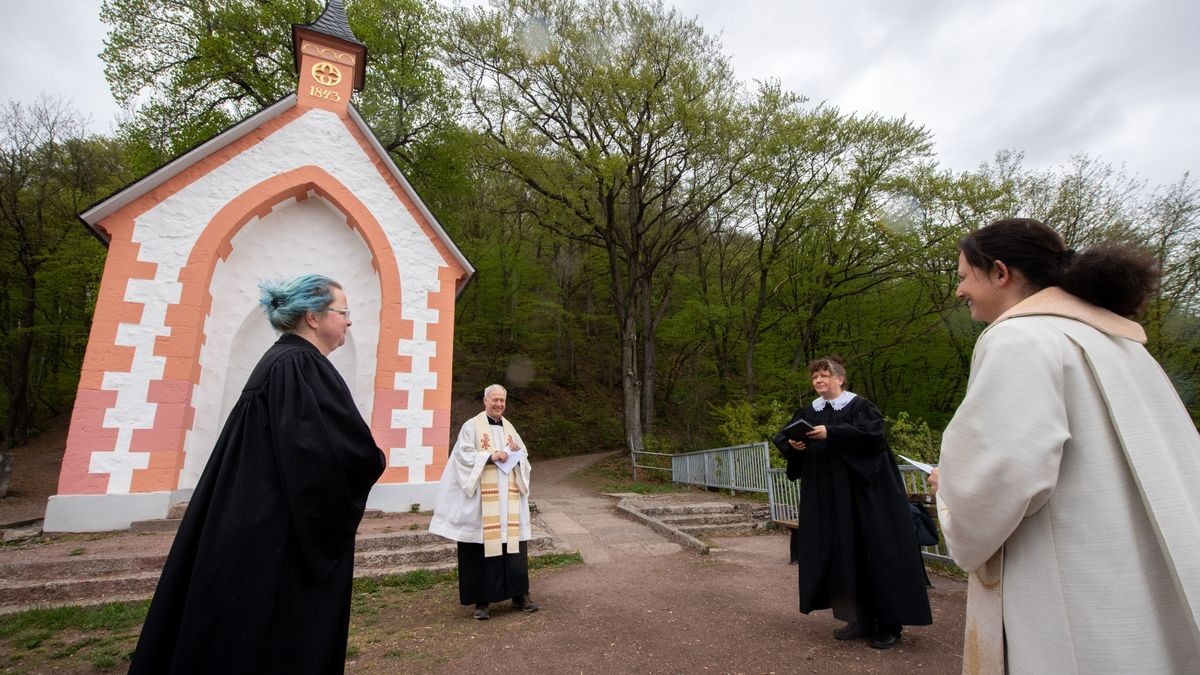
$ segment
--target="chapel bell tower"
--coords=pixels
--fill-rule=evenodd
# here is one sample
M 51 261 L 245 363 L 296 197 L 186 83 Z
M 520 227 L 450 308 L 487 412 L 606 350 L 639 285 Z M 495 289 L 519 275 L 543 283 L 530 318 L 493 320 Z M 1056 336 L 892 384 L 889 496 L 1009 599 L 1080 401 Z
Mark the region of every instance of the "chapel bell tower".
M 298 106 L 323 108 L 342 115 L 346 115 L 352 93 L 364 89 L 367 47 L 356 39 L 349 26 L 342 0 L 329 0 L 325 9 L 315 22 L 306 25 L 294 24 L 292 28 L 295 61 L 298 74 Z

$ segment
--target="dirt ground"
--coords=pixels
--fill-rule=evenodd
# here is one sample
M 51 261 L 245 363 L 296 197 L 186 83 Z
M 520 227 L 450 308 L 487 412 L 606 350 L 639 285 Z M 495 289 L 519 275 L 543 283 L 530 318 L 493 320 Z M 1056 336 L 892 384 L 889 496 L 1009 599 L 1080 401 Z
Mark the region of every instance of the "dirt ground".
M 780 533 L 713 539 L 716 549 L 708 556 L 688 550 L 660 557 L 631 554 L 563 568 L 536 570 L 531 577 L 531 594 L 542 606 L 541 612 L 526 614 L 494 607 L 490 621 L 474 621 L 468 608 L 458 605 L 456 587 L 450 584 L 412 595 L 356 594 L 347 669 L 351 673 L 441 673 L 522 671 L 537 673 L 960 673 L 965 595 L 964 581 L 934 573 L 930 596 L 935 622 L 930 626 L 905 628 L 903 638 L 892 650 L 874 650 L 863 640 L 840 642 L 831 633 L 842 625 L 826 611 L 804 616 L 798 610 L 798 567 L 788 565 L 788 536 Z M 535 463 L 535 499 L 596 495 L 573 473 L 592 460 L 587 458 L 564 458 Z
M 445 583 L 413 592 L 385 587 L 355 593 L 346 670 L 352 673 L 439 673 L 523 671 L 533 673 L 954 673 L 960 672 L 966 585 L 960 580 L 934 573 L 930 595 L 935 619 L 932 626 L 905 628 L 903 639 L 892 650 L 874 650 L 864 641 L 838 642 L 831 633 L 841 625 L 827 611 L 801 616 L 797 604 L 797 568 L 787 564 L 787 538 L 783 533 L 712 540 L 718 548 L 708 556 L 689 551 L 660 556 L 629 555 L 601 563 L 586 563 L 533 571 L 532 594 L 543 609 L 529 615 L 496 606 L 489 621 L 474 621 L 468 608 L 458 605 L 456 585 Z M 57 465 L 65 435 L 65 424 L 58 435 L 45 433 L 34 447 L 20 450 L 14 472 L 12 497 L 0 501 L 0 524 L 40 516 L 57 480 Z M 554 468 L 578 466 L 578 459 L 544 461 L 538 465 L 540 485 L 557 496 L 588 489 Z M 51 659 L 38 667 L 26 660 L 23 672 L 60 672 L 64 664 Z M 120 639 L 131 650 L 134 633 Z
M 44 517 L 47 497 L 56 492 L 58 477 L 69 424 L 69 415 L 64 415 L 50 423 L 48 427 L 31 442 L 15 450 L 15 454 L 8 495 L 0 500 L 0 530 L 5 525 Z
M 961 581 L 935 576 L 931 597 L 935 618 L 932 626 L 906 628 L 902 641 L 889 651 L 874 650 L 864 641 L 838 642 L 831 633 L 842 624 L 823 611 L 804 617 L 797 609 L 796 568 L 786 564 L 786 536 L 746 537 L 715 557 L 688 552 L 659 558 L 637 558 L 622 564 L 584 565 L 535 572 L 530 590 L 543 609 L 533 614 L 494 609 L 491 621 L 473 621 L 468 610 L 457 604 L 456 589 L 447 586 L 375 606 L 357 600 L 346 671 L 353 673 L 460 673 L 464 672 L 601 673 L 956 673 L 961 671 L 962 626 L 965 592 Z

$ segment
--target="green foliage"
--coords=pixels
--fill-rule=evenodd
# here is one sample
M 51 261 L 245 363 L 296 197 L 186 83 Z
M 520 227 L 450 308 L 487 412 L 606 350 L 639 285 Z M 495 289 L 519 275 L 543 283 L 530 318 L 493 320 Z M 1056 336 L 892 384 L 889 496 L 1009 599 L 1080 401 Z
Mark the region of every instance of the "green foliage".
M 677 451 L 769 438 L 794 401 L 809 385 L 804 363 L 827 352 L 842 355 L 850 369 L 850 387 L 895 415 L 891 434 L 898 453 L 936 460 L 936 436 L 960 402 L 979 328 L 953 297 L 958 238 L 999 216 L 1024 215 L 1047 219 L 1077 248 L 1112 235 L 1144 244 L 1164 261 L 1164 282 L 1143 319 L 1151 351 L 1174 381 L 1194 419 L 1200 419 L 1200 284 L 1200 195 L 1190 177 L 1151 191 L 1113 166 L 1081 155 L 1055 170 L 1027 171 L 1018 152 L 1002 152 L 975 171 L 956 174 L 937 167 L 928 130 L 911 120 L 837 110 L 770 82 L 749 86 L 737 81 L 718 40 L 690 18 L 646 0 L 498 0 L 489 7 L 448 8 L 431 0 L 347 0 L 350 25 L 369 48 L 367 87 L 354 104 L 478 272 L 456 305 L 454 390 L 466 393 L 491 380 L 509 385 L 522 431 L 545 457 L 633 445 Z M 15 142 L 28 111 L 10 111 L 5 129 L 4 237 L 0 237 L 0 393 L 10 445 L 36 430 L 39 420 L 70 406 L 104 252 L 73 217 L 91 202 L 293 90 L 290 24 L 314 21 L 322 1 L 105 0 L 100 16 L 111 27 L 103 52 L 115 96 L 136 109 L 115 140 L 62 132 L 26 145 Z M 628 489 L 658 489 L 646 472 L 616 480 Z M 50 214 L 35 223 L 9 214 Z
M 924 420 L 911 418 L 908 413 L 901 411 L 893 418 L 885 418 L 890 443 L 893 453 L 932 464 L 938 464 L 940 455 L 941 434 L 933 432 Z
M 0 439 L 7 448 L 23 444 L 44 418 L 66 411 L 73 399 L 103 262 L 103 249 L 75 216 L 126 177 L 119 163 L 120 150 L 111 140 L 87 135 L 81 118 L 62 101 L 44 98 L 31 105 L 8 101 L 0 118 L 0 379 L 4 380 L 0 390 Z
M 727 403 L 715 409 L 715 420 L 719 422 L 718 428 L 725 442 L 729 445 L 735 445 L 770 440 L 788 421 L 792 414 L 784 404 L 774 399 L 760 399 L 753 403 L 742 400 Z
M 770 465 L 775 468 L 786 467 L 786 461 L 778 449 L 770 441 L 779 430 L 790 420 L 792 414 L 780 401 L 773 399 L 760 399 L 753 404 L 742 400 L 728 403 L 715 409 L 715 418 L 720 421 L 718 428 L 725 442 L 730 445 L 764 441 L 768 443 Z
M 156 0 L 104 0 L 99 17 L 110 27 L 101 56 L 106 63 L 105 75 L 118 102 L 135 107 L 134 117 L 122 126 L 122 134 L 130 145 L 130 161 L 142 173 L 224 131 L 227 127 L 295 91 L 296 79 L 291 25 L 314 22 L 326 4 L 318 0 L 277 0 L 272 2 L 185 0 L 167 3 Z M 448 157 L 444 144 L 456 134 L 454 117 L 458 107 L 458 95 L 438 64 L 438 38 L 444 30 L 442 9 L 433 0 L 357 0 L 346 3 L 347 18 L 357 38 L 368 45 L 369 87 L 355 97 L 356 106 L 393 158 L 416 178 L 439 176 Z

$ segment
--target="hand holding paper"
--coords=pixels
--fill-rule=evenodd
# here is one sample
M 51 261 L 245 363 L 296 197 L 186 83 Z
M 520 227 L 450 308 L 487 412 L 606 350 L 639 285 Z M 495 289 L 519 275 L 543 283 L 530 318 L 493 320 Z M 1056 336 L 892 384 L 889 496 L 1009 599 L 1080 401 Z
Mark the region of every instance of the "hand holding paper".
M 525 450 L 508 450 L 506 460 L 496 463 L 497 468 L 506 474 L 510 473 L 513 468 L 523 459 L 526 457 L 527 453 Z
M 929 474 L 933 471 L 934 467 L 932 465 L 914 460 L 901 454 L 897 454 L 900 458 L 924 472 L 924 473 Z

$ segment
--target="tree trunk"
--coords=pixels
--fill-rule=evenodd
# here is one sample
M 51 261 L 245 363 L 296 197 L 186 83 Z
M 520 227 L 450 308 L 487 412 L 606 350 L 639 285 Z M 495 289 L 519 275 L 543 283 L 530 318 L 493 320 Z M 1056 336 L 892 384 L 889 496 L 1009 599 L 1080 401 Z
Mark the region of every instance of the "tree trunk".
M 641 415 L 641 400 L 643 384 L 639 376 L 637 346 L 638 340 L 635 317 L 626 315 L 621 325 L 622 363 L 622 384 L 624 404 L 623 417 L 627 443 L 631 452 L 644 450 L 644 439 Z
M 641 311 L 641 333 L 639 342 L 641 350 L 641 418 L 642 430 L 645 435 L 652 435 L 654 423 L 655 365 L 656 352 L 654 338 L 655 330 L 654 311 L 651 294 L 650 283 L 646 280 L 640 280 L 636 287 L 639 298 L 637 304 Z
M 744 368 L 745 372 L 745 388 L 747 400 L 752 400 L 756 392 L 755 359 L 757 343 L 760 336 L 760 326 L 767 300 L 768 269 L 760 267 L 758 289 L 756 303 L 746 329 L 746 344 Z

